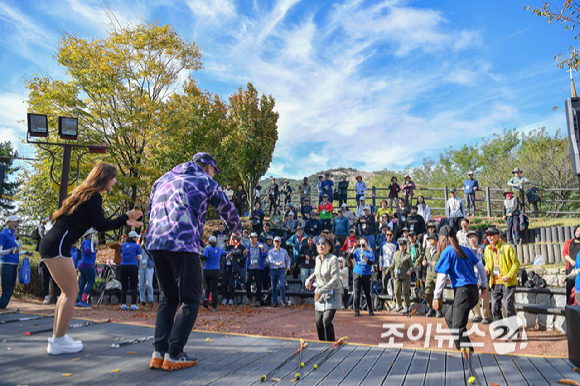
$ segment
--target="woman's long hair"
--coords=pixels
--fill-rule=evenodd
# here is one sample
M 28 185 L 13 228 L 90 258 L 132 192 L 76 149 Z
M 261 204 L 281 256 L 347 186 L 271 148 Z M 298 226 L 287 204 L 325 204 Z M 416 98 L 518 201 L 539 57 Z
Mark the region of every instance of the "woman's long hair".
M 455 234 L 447 236 L 443 240 L 439 240 L 437 247 L 437 254 L 440 258 L 442 251 L 449 246 L 451 246 L 459 256 L 461 258 L 467 259 L 467 255 L 461 246 L 460 246 Z
M 83 182 L 83 183 L 72 192 L 71 196 L 64 201 L 62 207 L 55 212 L 52 217 L 52 221 L 55 222 L 57 218 L 63 215 L 68 216 L 72 214 L 79 206 L 90 199 L 94 193 L 103 191 L 106 187 L 109 181 L 117 175 L 117 171 L 115 167 L 107 163 L 100 163 L 94 167 L 87 178 Z

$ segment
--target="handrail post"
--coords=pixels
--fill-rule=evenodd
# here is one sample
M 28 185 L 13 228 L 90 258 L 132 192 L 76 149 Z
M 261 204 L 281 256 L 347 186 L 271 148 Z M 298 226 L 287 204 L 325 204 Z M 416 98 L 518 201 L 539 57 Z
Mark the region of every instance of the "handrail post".
M 448 186 L 444 186 L 444 198 L 445 198 L 443 207 L 446 208 L 446 205 L 449 198 L 449 191 Z M 444 212 L 445 214 L 445 209 Z
M 373 208 L 372 213 L 376 213 L 376 187 L 374 186 L 372 186 L 372 206 Z
M 486 195 L 486 202 L 487 214 L 487 218 L 492 217 L 491 204 L 490 190 L 489 186 L 487 187 L 485 187 Z

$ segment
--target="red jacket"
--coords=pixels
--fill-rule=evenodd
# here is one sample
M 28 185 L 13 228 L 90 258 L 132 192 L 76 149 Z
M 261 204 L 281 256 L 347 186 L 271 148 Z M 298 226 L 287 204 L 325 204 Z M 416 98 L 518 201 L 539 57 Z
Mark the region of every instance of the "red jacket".
M 349 252 L 355 244 L 356 240 L 357 240 L 357 236 L 349 236 L 345 241 L 344 245 L 341 247 L 340 252 L 343 252 L 348 249 Z

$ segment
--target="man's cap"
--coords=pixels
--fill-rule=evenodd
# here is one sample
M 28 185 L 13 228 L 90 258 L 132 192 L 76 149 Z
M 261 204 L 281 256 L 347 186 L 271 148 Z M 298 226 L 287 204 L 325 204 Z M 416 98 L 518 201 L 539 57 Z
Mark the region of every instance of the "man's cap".
M 83 235 L 82 237 L 84 237 L 90 234 L 96 233 L 94 229 L 93 228 L 89 228 Z
M 215 168 L 216 175 L 217 174 L 221 173 L 221 171 L 217 166 L 217 164 L 215 158 L 208 153 L 204 152 L 200 152 L 196 154 L 195 154 L 192 159 L 193 162 L 200 162 L 211 165 Z
M 381 225 L 381 229 L 386 228 L 388 228 L 388 224 L 384 223 Z
M 347 177 L 348 176 L 345 175 L 341 176 L 341 179 L 346 179 Z
M 341 212 L 342 214 L 343 210 L 340 206 L 340 208 L 338 208 L 337 212 Z
M 289 183 L 289 181 L 288 180 L 284 180 L 284 183 Z
M 401 239 L 398 239 L 397 243 L 400 245 L 404 245 L 407 246 L 407 240 L 403 238 L 399 238 Z
M 10 216 L 9 216 L 7 220 L 9 222 L 13 222 L 18 221 L 21 219 L 17 216 L 14 215 Z
M 322 197 L 329 197 L 329 195 L 325 193 L 325 195 L 324 193 Z
M 326 174 L 325 172 L 325 176 L 329 176 L 331 175 L 327 172 Z
M 275 238 L 270 234 L 269 233 L 266 237 L 266 240 L 272 240 Z
M 430 239 L 438 240 L 439 237 L 438 236 L 436 233 L 433 233 L 429 234 L 427 238 Z
M 217 239 L 216 237 L 212 235 L 213 236 L 210 236 L 208 240 L 210 244 L 212 244 L 217 243 Z
M 410 178 L 412 177 L 408 174 L 407 175 L 406 174 L 404 178 L 406 179 L 407 177 Z
M 354 228 L 350 228 L 349 233 L 356 233 L 356 230 Z
M 294 217 L 294 213 L 293 212 L 289 212 L 291 213 L 288 213 L 288 217 L 292 216 L 293 217 Z
M 439 234 L 440 236 L 451 237 L 455 235 L 455 230 L 448 225 L 444 225 L 446 226 L 441 227 L 439 231 Z
M 360 197 L 360 200 L 362 200 L 366 201 L 366 199 L 364 195 Z
M 407 227 L 405 227 L 401 230 L 404 231 L 409 231 L 409 228 Z
M 310 201 L 309 198 L 306 197 L 302 200 L 305 201 Z
M 242 239 L 242 236 L 241 235 L 233 234 L 232 236 L 233 240 L 237 240 L 238 241 Z
M 517 172 L 521 173 L 524 171 L 522 170 L 518 167 L 516 167 L 512 172 L 512 173 L 516 173 Z
M 363 211 L 367 211 L 366 210 L 370 211 L 371 210 L 370 206 L 366 205 L 363 207 Z
M 357 178 L 355 179 L 359 179 L 359 177 L 362 181 L 363 177 L 359 175 L 355 177 Z
M 250 235 L 250 237 L 258 237 L 258 234 L 256 232 L 252 232 Z
M 343 202 L 342 207 L 347 208 L 348 206 L 345 202 L 344 204 Z
M 304 229 L 300 226 L 299 225 L 296 229 L 296 231 L 301 230 L 302 230 Z
M 430 222 L 427 224 L 427 228 L 432 227 L 436 228 L 436 226 L 434 222 Z
M 320 178 L 318 179 L 323 178 L 325 177 L 321 175 L 317 177 Z
M 416 236 L 416 232 L 414 231 L 409 231 L 409 234 L 407 235 L 412 236 Z
M 411 206 L 411 210 L 416 209 L 414 210 L 418 210 L 418 207 L 414 205 L 415 206 Z
M 280 236 L 276 236 L 274 239 L 274 241 L 280 241 L 281 243 L 282 240 Z
M 509 190 L 506 190 L 502 193 L 504 196 L 508 194 L 513 194 L 513 192 Z
M 128 236 L 128 237 L 133 238 L 140 238 L 140 236 L 137 232 L 133 231 L 131 231 Z
M 470 230 L 467 234 L 468 237 L 474 235 L 474 236 L 478 236 L 477 232 L 473 230 Z
M 231 186 L 231 183 L 228 183 L 227 186 Z
M 308 180 L 308 177 L 304 177 L 303 181 L 304 180 Z
M 468 171 L 467 175 L 468 173 L 468 175 L 472 175 L 475 173 L 472 171 Z
M 450 192 L 456 192 L 456 188 L 452 187 L 450 190 Z

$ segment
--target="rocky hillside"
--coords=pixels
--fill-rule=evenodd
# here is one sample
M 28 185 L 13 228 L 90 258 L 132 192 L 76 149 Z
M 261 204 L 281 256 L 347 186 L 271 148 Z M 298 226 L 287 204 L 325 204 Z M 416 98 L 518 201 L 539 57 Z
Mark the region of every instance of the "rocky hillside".
M 351 168 L 338 168 L 318 172 L 308 176 L 307 175 L 309 183 L 313 192 L 316 192 L 316 186 L 318 182 L 318 176 L 323 175 L 328 172 L 331 178 L 336 184 L 343 176 L 347 176 L 347 181 L 351 181 L 350 188 L 354 188 L 354 184 L 358 175 L 362 176 L 363 180 L 367 181 L 378 173 L 372 172 L 361 171 Z M 271 184 L 270 177 L 261 179 L 260 185 L 262 188 L 262 193 Z M 295 190 L 304 180 L 288 179 L 290 186 Z M 277 178 L 276 183 L 281 187 L 283 184 L 284 178 Z

